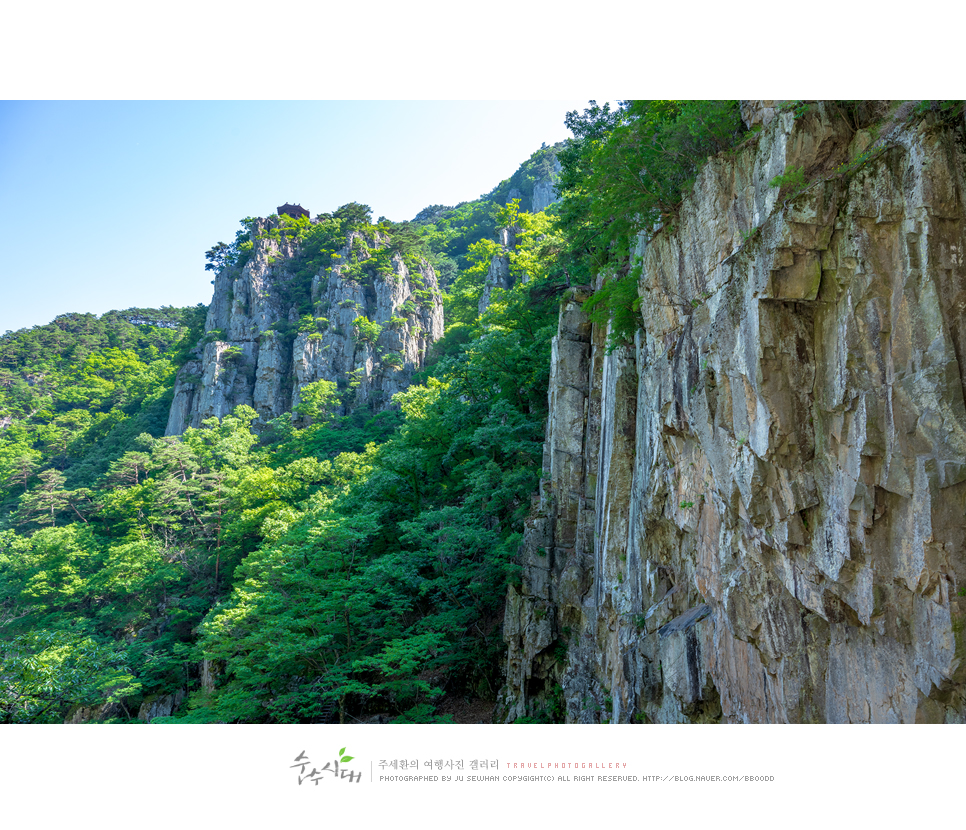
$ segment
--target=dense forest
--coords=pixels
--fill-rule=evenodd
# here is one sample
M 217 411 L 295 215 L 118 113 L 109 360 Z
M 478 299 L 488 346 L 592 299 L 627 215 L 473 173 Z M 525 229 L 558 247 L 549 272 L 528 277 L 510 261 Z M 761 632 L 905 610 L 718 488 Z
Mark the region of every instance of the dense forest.
M 551 336 L 555 330 L 558 233 L 550 216 L 517 211 L 554 155 L 550 147 L 535 153 L 512 177 L 473 203 L 428 209 L 412 222 L 373 221 L 368 207 L 352 203 L 312 219 L 275 218 L 299 249 L 298 272 L 288 290 L 301 297 L 312 274 L 328 267 L 347 229 L 361 229 L 391 237 L 393 252 L 432 263 L 446 290 L 447 331 L 421 375 L 390 411 L 338 417 L 340 395 L 352 393 L 322 381 L 303 391 L 299 411 L 262 425 L 248 406 L 177 436 L 163 437 L 176 371 L 203 346 L 206 308 L 131 309 L 102 315 L 72 315 L 0 338 L 0 638 L 0 716 L 4 722 L 132 721 L 162 700 L 177 722 L 350 722 L 375 716 L 400 722 L 448 720 L 442 699 L 495 701 L 500 682 L 502 600 L 539 468 Z M 478 301 L 498 226 L 517 229 L 511 270 L 528 277 L 478 315 Z M 208 270 L 241 266 L 251 250 L 253 221 L 245 218 L 236 239 L 208 250 Z M 280 321 L 280 335 L 291 337 L 301 325 Z
M 574 285 L 595 288 L 587 307 L 610 327 L 612 345 L 627 341 L 638 325 L 635 265 L 629 254 L 636 234 L 668 227 L 700 164 L 748 138 L 736 102 L 626 102 L 567 114 L 573 140 L 537 151 L 515 174 L 479 199 L 453 207 L 429 206 L 410 222 L 373 221 L 369 207 L 352 203 L 306 220 L 274 219 L 300 253 L 292 293 L 306 297 L 304 318 L 279 324 L 283 337 L 315 324 L 306 285 L 332 266 L 333 251 L 351 227 L 385 235 L 400 256 L 432 265 L 443 291 L 446 331 L 423 368 L 389 411 L 358 409 L 340 416 L 351 388 L 321 381 L 303 389 L 298 411 L 264 423 L 246 406 L 176 436 L 164 436 L 176 373 L 204 345 L 206 308 L 127 309 L 102 315 L 74 314 L 0 337 L 0 723 L 138 722 L 215 723 L 452 722 L 466 706 L 491 714 L 499 697 L 505 650 L 501 629 L 507 586 L 519 578 L 517 551 L 541 470 L 551 350 L 561 296 Z M 249 217 L 232 243 L 219 242 L 207 252 L 209 271 L 244 265 L 255 229 Z M 496 291 L 481 314 L 480 297 L 492 259 L 507 255 L 514 287 Z M 555 174 L 560 199 L 539 213 L 529 212 L 535 183 Z M 512 229 L 513 247 L 504 252 L 496 238 L 500 228 Z M 843 117 L 857 117 L 856 102 L 843 102 Z M 947 105 L 924 101 L 942 117 Z

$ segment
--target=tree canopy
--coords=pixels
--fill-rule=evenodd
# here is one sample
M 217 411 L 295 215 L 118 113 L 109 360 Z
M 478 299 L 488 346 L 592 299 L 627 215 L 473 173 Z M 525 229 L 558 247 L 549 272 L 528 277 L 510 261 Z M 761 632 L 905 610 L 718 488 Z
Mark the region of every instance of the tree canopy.
M 342 269 L 359 282 L 384 277 L 395 254 L 416 267 L 421 257 L 444 263 L 467 289 L 452 300 L 451 333 L 412 387 L 397 396 L 394 410 L 337 416 L 341 387 L 325 380 L 301 388 L 297 409 L 252 431 L 255 411 L 245 406 L 176 437 L 162 436 L 177 366 L 196 354 L 204 331 L 204 307 L 164 312 L 138 309 L 136 325 L 123 315 L 71 316 L 0 340 L 1 401 L 10 421 L 0 434 L 0 640 L 5 644 L 0 711 L 8 722 L 56 722 L 82 710 L 102 719 L 134 720 L 142 703 L 186 691 L 187 703 L 172 719 L 184 722 L 300 722 L 361 719 L 377 713 L 405 722 L 447 719 L 440 702 L 458 695 L 494 700 L 500 684 L 502 606 L 540 464 L 558 271 L 553 262 L 561 243 L 549 217 L 525 214 L 512 205 L 467 206 L 465 214 L 513 224 L 519 244 L 509 255 L 517 280 L 511 291 L 495 291 L 489 309 L 480 317 L 473 286 L 496 243 L 481 236 L 461 282 L 452 244 L 460 236 L 442 224 L 371 222 L 370 208 L 353 202 L 313 220 L 283 216 L 268 225 L 245 219 L 234 243 L 215 245 L 208 258 L 212 270 L 244 267 L 255 232 L 293 240 L 296 252 L 279 271 L 287 297 L 301 312 L 299 322 L 281 321 L 278 332 L 287 338 L 320 325 L 308 288 L 312 277 L 330 265 L 352 229 L 366 246 L 379 234 L 385 242 Z M 353 335 L 361 342 L 378 338 L 380 325 L 360 317 Z

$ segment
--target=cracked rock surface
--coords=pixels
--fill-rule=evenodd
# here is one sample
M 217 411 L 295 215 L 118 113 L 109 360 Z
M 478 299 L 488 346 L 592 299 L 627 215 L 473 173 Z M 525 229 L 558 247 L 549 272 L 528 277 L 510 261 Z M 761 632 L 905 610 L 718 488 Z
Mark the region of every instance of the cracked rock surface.
M 300 401 L 300 389 L 317 380 L 336 381 L 342 390 L 352 385 L 354 392 L 345 400 L 340 415 L 366 405 L 375 412 L 390 408 L 392 395 L 408 387 L 413 373 L 422 367 L 429 346 L 443 335 L 442 303 L 435 271 L 423 260 L 412 270 L 398 253 L 392 256 L 390 274 L 360 279 L 345 275 L 349 265 L 365 261 L 391 241 L 386 236 L 351 230 L 333 265 L 312 276 L 310 290 L 314 310 L 327 321 L 323 331 L 302 332 L 286 337 L 277 330 L 279 322 L 297 323 L 300 316 L 289 291 L 297 264 L 298 247 L 288 239 L 275 240 L 259 235 L 274 227 L 272 219 L 259 219 L 254 227 L 254 251 L 245 266 L 223 268 L 217 275 L 205 331 L 220 337 L 204 344 L 201 359 L 187 362 L 178 373 L 166 434 L 177 435 L 211 417 L 224 417 L 240 404 L 253 407 L 262 423 L 292 410 Z M 377 336 L 362 338 L 357 323 L 362 317 L 378 326 Z
M 964 124 L 895 122 L 879 135 L 853 128 L 823 105 L 799 119 L 768 102 L 745 102 L 744 111 L 765 127 L 733 152 L 713 158 L 701 171 L 675 228 L 638 241 L 642 325 L 634 341 L 608 353 L 606 332 L 588 322 L 575 291 L 563 302 L 554 346 L 543 482 L 524 540 L 522 585 L 509 591 L 505 623 L 508 657 L 504 702 L 507 721 L 534 714 L 556 702 L 569 722 L 960 723 L 966 718 L 966 664 L 962 629 L 966 610 L 966 244 Z M 811 186 L 792 196 L 768 184 L 789 167 L 802 167 Z M 865 165 L 848 164 L 869 150 Z

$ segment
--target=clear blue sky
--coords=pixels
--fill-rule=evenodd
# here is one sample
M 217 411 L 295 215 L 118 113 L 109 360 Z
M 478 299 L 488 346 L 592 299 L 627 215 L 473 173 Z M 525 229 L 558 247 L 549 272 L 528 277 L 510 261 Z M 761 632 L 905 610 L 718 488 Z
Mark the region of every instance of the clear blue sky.
M 354 200 L 371 205 L 374 216 L 405 221 L 429 204 L 454 204 L 479 197 L 509 176 L 544 142 L 551 144 L 570 135 L 563 124 L 566 111 L 587 106 L 586 98 L 566 101 L 348 101 L 314 102 L 266 101 L 0 101 L 0 226 L 7 244 L 0 262 L 0 332 L 46 323 L 59 314 L 73 311 L 98 313 L 132 306 L 187 305 L 211 300 L 211 273 L 204 270 L 204 252 L 219 240 L 231 241 L 242 217 L 268 215 L 284 202 L 300 203 L 315 215 Z
M 395 221 L 409 218 L 429 203 L 455 203 L 487 193 L 541 145 L 565 138 L 564 114 L 595 97 L 801 98 L 806 97 L 926 97 L 909 66 L 927 66 L 932 97 L 945 97 L 935 85 L 956 86 L 958 54 L 902 41 L 904 59 L 864 73 L 839 60 L 801 70 L 801 61 L 735 59 L 755 42 L 778 48 L 801 25 L 796 12 L 756 0 L 739 20 L 727 8 L 706 4 L 700 10 L 656 9 L 606 0 L 580 16 L 540 4 L 506 3 L 460 10 L 445 2 L 291 5 L 278 15 L 249 0 L 173 1 L 161 6 L 135 6 L 115 0 L 93 0 L 86 4 L 11 5 L 3 18 L 9 35 L 0 54 L 0 221 L 6 246 L 0 258 L 0 332 L 48 322 L 62 312 L 209 302 L 211 272 L 204 272 L 204 251 L 220 240 L 231 241 L 242 217 L 269 214 L 284 201 L 299 202 L 315 214 L 354 200 Z M 816 20 L 834 8 L 841 30 L 859 27 L 867 44 L 886 42 L 883 20 L 829 4 Z M 521 97 L 568 98 L 559 101 L 489 100 Z M 877 90 L 851 88 L 874 77 Z

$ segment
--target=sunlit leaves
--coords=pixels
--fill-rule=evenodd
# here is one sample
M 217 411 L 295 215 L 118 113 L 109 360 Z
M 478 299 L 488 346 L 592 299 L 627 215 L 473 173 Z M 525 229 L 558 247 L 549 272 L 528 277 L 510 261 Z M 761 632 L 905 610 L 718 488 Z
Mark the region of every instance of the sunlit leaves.
M 338 403 L 338 393 L 336 383 L 324 379 L 298 387 L 299 402 L 295 407 L 295 412 L 317 424 L 323 423 L 331 418 Z
M 566 241 L 565 267 L 583 284 L 593 285 L 605 266 L 612 267 L 611 289 L 597 297 L 598 309 L 614 318 L 612 344 L 629 339 L 638 325 L 631 306 L 636 297 L 636 281 L 627 278 L 630 251 L 637 235 L 667 224 L 674 218 L 700 167 L 711 156 L 731 147 L 745 130 L 736 101 L 625 101 L 616 112 L 592 102 L 583 113 L 569 112 L 566 121 L 575 138 L 560 155 L 562 203 L 559 217 Z M 615 291 L 614 283 L 624 283 Z
M 7 723 L 40 723 L 61 721 L 71 708 L 80 705 L 111 704 L 137 692 L 140 686 L 125 664 L 121 644 L 99 644 L 89 637 L 60 632 L 39 631 L 18 637 L 6 643 L 0 655 L 0 721 Z
M 380 252 L 366 205 L 349 205 L 313 223 L 283 217 L 266 235 L 297 243 L 293 273 L 278 269 L 279 284 L 306 329 L 322 326 L 307 285 L 333 262 L 350 226 L 368 236 L 345 261 L 360 280 L 387 279 L 392 261 L 409 261 L 431 245 L 441 262 L 457 240 L 468 268 L 458 282 L 449 307 L 465 309 L 465 322 L 452 327 L 440 360 L 395 401 L 398 410 L 334 417 L 337 390 L 327 381 L 304 386 L 294 415 L 259 424 L 254 410 L 245 406 L 176 437 L 160 438 L 173 365 L 164 352 L 118 340 L 105 349 L 90 348 L 25 391 L 11 374 L 0 381 L 33 407 L 30 428 L 15 423 L 4 434 L 0 466 L 9 501 L 21 500 L 23 526 L 1 538 L 3 636 L 8 643 L 23 629 L 70 632 L 70 652 L 50 652 L 40 644 L 22 654 L 71 667 L 74 653 L 90 655 L 94 665 L 126 671 L 142 686 L 127 685 L 131 708 L 145 696 L 188 690 L 189 704 L 177 717 L 194 722 L 350 720 L 378 710 L 403 719 L 434 718 L 432 707 L 443 693 L 495 695 L 499 672 L 501 606 L 540 462 L 550 342 L 562 276 L 555 262 L 563 242 L 548 217 L 525 214 L 512 204 L 452 208 L 445 228 L 379 222 L 390 243 Z M 496 254 L 508 256 L 516 286 L 496 292 L 482 318 L 477 303 L 482 279 Z M 251 222 L 232 245 L 217 249 L 210 264 L 237 267 L 252 249 Z M 514 226 L 518 245 L 510 253 L 486 238 L 495 221 Z M 196 309 L 178 355 L 186 360 L 200 336 L 203 314 Z M 83 705 L 101 705 L 117 695 L 97 679 Z M 360 317 L 356 338 L 374 342 L 380 333 Z M 98 653 L 100 638 L 114 638 L 117 654 Z M 118 439 L 110 451 L 82 456 L 112 436 Z M 157 407 L 150 426 L 134 419 L 147 417 L 140 400 Z M 294 325 L 279 326 L 278 337 L 295 337 Z M 198 670 L 202 664 L 212 669 L 203 689 Z M 71 392 L 58 394 L 68 376 Z

